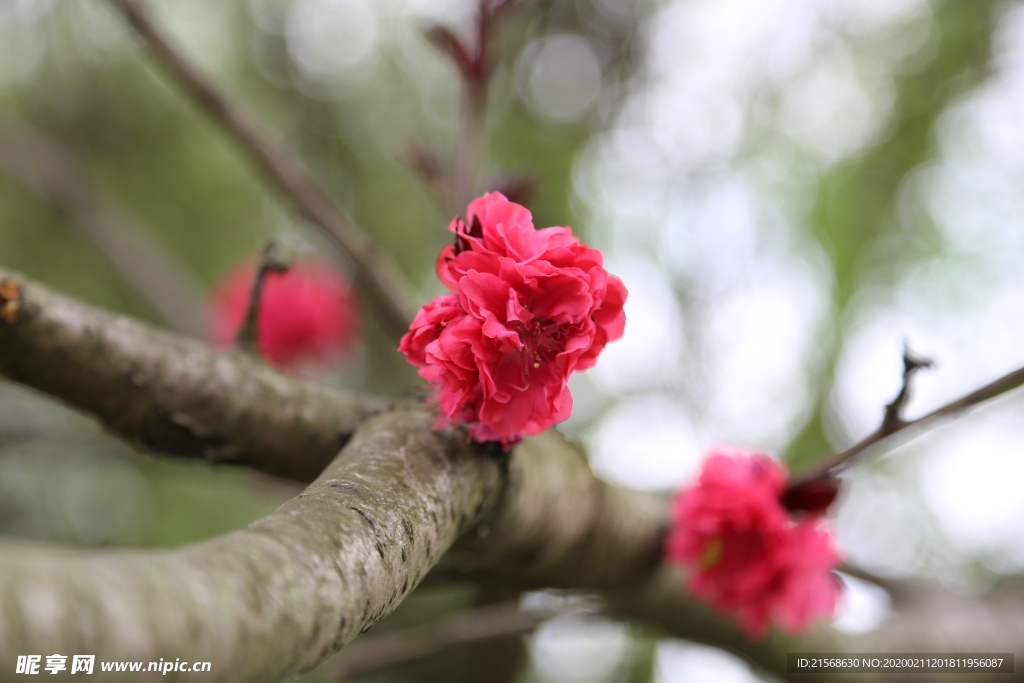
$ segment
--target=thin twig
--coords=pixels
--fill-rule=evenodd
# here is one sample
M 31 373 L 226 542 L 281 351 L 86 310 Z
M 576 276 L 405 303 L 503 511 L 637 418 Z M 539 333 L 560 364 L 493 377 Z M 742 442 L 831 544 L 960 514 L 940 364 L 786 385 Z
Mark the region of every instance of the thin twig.
M 331 668 L 331 673 L 342 681 L 438 653 L 457 645 L 474 643 L 499 637 L 517 635 L 529 632 L 545 621 L 560 615 L 594 609 L 595 605 L 584 603 L 571 607 L 555 606 L 524 610 L 517 599 L 507 602 L 464 610 L 456 614 L 425 624 L 360 639 L 341 652 Z
M 136 0 L 110 0 L 151 48 L 158 61 L 196 105 L 206 111 L 241 147 L 253 162 L 293 205 L 300 215 L 320 229 L 329 242 L 347 256 L 356 266 L 355 281 L 368 298 L 384 330 L 396 340 L 407 331 L 414 310 L 410 302 L 409 288 L 397 267 L 377 248 L 369 237 L 355 228 L 301 161 L 296 153 L 257 124 L 245 111 L 223 93 L 182 54 L 161 32 Z
M 125 283 L 134 289 L 171 328 L 193 337 L 202 337 L 204 333 L 202 317 L 203 288 L 193 273 L 154 239 L 148 237 L 151 232 L 138 217 L 130 214 L 115 199 L 91 182 L 72 153 L 40 131 L 25 124 L 5 119 L 0 124 L 0 171 L 27 188 L 58 211 L 69 226 L 91 243 Z
M 901 389 L 893 401 L 886 405 L 882 425 L 882 430 L 891 433 L 896 430 L 904 422 L 902 412 L 910 398 L 910 390 L 913 377 L 919 370 L 933 367 L 934 363 L 929 359 L 918 357 L 912 354 L 907 343 L 904 343 L 903 362 L 904 366 Z
M 244 320 L 236 338 L 236 347 L 257 354 L 259 337 L 259 311 L 263 289 L 267 276 L 270 272 L 283 273 L 289 271 L 289 264 L 281 257 L 276 241 L 270 240 L 265 248 L 261 261 L 256 271 Z
M 810 480 L 835 475 L 847 468 L 856 457 L 891 436 L 911 428 L 921 427 L 942 418 L 956 415 L 972 408 L 981 403 L 1024 385 L 1024 366 L 1009 373 L 978 389 L 939 408 L 915 420 L 905 421 L 900 419 L 888 425 L 884 422 L 876 431 L 852 446 L 834 455 L 823 463 L 794 481 L 793 487 Z

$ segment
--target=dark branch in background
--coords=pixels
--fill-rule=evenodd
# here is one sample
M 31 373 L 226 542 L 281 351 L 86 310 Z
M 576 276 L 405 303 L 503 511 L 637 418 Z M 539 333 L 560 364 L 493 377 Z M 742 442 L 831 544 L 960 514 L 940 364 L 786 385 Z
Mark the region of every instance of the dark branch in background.
M 451 647 L 506 636 L 517 636 L 529 632 L 548 619 L 565 614 L 595 612 L 599 606 L 595 600 L 579 600 L 568 606 L 551 606 L 524 610 L 518 600 L 468 609 L 447 617 L 424 624 L 361 639 L 345 650 L 329 666 L 331 673 L 343 681 L 374 671 L 390 667 L 442 652 Z
M 805 511 L 814 514 L 824 514 L 838 495 L 839 485 L 835 475 L 850 464 L 850 460 L 838 462 L 832 461 L 828 469 L 820 469 L 797 480 L 788 485 L 781 499 L 784 506 L 791 511 Z M 876 434 L 890 435 L 906 426 L 902 413 L 910 397 L 910 387 L 913 376 L 920 369 L 932 367 L 933 361 L 914 356 L 905 342 L 903 357 L 904 368 L 901 388 L 898 394 L 885 408 L 883 420 Z
M 140 36 L 144 38 L 159 62 L 186 94 L 234 139 L 269 180 L 292 204 L 301 216 L 320 229 L 328 241 L 356 264 L 355 282 L 368 298 L 372 310 L 385 330 L 396 342 L 407 330 L 414 314 L 409 287 L 395 264 L 363 233 L 351 223 L 293 151 L 258 125 L 176 49 L 151 20 L 137 0 L 110 0 L 111 4 L 120 11 Z
M 1017 369 L 972 392 L 914 420 L 907 421 L 897 416 L 902 407 L 900 404 L 907 392 L 906 384 L 915 370 L 920 367 L 928 367 L 919 360 L 911 359 L 917 366 L 904 372 L 904 385 L 897 399 L 886 407 L 886 417 L 879 429 L 852 446 L 832 456 L 806 474 L 794 481 L 793 486 L 809 480 L 827 477 L 838 473 L 847 468 L 861 454 L 892 436 L 912 428 L 923 427 L 942 418 L 955 416 L 984 402 L 1024 385 L 1024 368 Z M 897 418 L 893 420 L 889 418 L 890 411 L 896 411 Z M 905 367 L 910 367 L 905 356 Z
M 236 339 L 236 346 L 240 349 L 254 353 L 258 353 L 258 342 L 259 312 L 263 289 L 267 276 L 270 272 L 283 273 L 289 271 L 289 264 L 279 255 L 279 248 L 276 241 L 270 240 L 264 250 L 263 255 L 255 274 L 246 313 Z
M 460 77 L 462 88 L 459 123 L 454 162 L 448 182 L 451 208 L 458 215 L 479 190 L 480 172 L 485 140 L 484 119 L 489 83 L 493 68 L 489 53 L 490 42 L 501 14 L 515 4 L 517 0 L 479 0 L 472 41 L 463 41 L 445 26 L 433 26 L 427 32 L 427 37 L 439 50 L 450 58 Z
M 58 143 L 30 126 L 5 119 L 0 122 L 0 171 L 29 189 L 59 212 L 66 225 L 74 229 L 90 243 L 122 279 L 149 303 L 157 314 L 171 327 L 183 333 L 196 338 L 204 336 L 202 317 L 204 289 L 194 275 L 155 240 L 149 237 L 150 231 L 100 188 L 91 182 L 76 158 Z
M 886 405 L 881 427 L 881 431 L 891 434 L 899 429 L 905 423 L 901 413 L 909 401 L 911 383 L 914 375 L 919 370 L 933 367 L 933 360 L 914 356 L 905 342 L 903 357 L 904 368 L 901 389 L 892 402 Z
M 39 390 L 92 415 L 119 437 L 148 449 L 211 461 L 244 464 L 268 473 L 308 482 L 318 475 L 362 420 L 386 407 L 383 401 L 352 396 L 286 378 L 247 353 L 217 352 L 197 340 L 186 339 L 132 319 L 89 306 L 56 293 L 19 274 L 0 268 L 0 281 L 19 291 L 16 313 L 0 323 L 0 375 Z

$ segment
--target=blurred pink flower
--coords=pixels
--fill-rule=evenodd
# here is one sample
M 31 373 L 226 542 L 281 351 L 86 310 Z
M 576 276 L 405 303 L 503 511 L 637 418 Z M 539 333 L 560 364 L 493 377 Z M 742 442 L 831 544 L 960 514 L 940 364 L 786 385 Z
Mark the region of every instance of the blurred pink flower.
M 467 210 L 468 223 L 458 217 L 450 223 L 457 242 L 442 251 L 436 263 L 438 278 L 454 293 L 437 298 L 420 311 L 398 348 L 423 376 L 436 386 L 438 406 L 448 418 L 469 423 L 471 436 L 478 441 L 503 440 L 507 445 L 525 434 L 536 434 L 569 417 L 573 402 L 566 383 L 572 371 L 590 368 L 606 344 L 622 336 L 625 319 L 622 308 L 627 294 L 622 282 L 605 271 L 601 253 L 580 243 L 565 226 L 534 230 L 530 211 L 494 192 L 472 201 Z
M 262 289 L 257 327 L 258 349 L 263 356 L 275 365 L 284 368 L 307 366 L 325 366 L 339 361 L 353 346 L 359 331 L 358 310 L 348 283 L 333 267 L 319 260 L 299 260 L 286 272 L 268 272 Z M 208 325 L 211 339 L 216 346 L 226 348 L 233 345 L 245 317 L 257 268 L 256 261 L 249 259 L 237 265 L 224 275 L 215 286 L 208 316 Z
M 752 640 L 763 638 L 771 621 L 788 633 L 795 634 L 806 630 L 814 619 L 832 615 L 841 587 L 831 572 L 840 562 L 828 533 L 817 527 L 817 515 L 790 516 L 780 499 L 784 492 L 787 476 L 783 467 L 764 454 L 712 451 L 705 461 L 697 483 L 677 494 L 672 505 L 672 526 L 666 539 L 666 557 L 691 571 L 689 586 L 695 597 L 709 601 L 719 612 L 737 615 L 740 626 Z

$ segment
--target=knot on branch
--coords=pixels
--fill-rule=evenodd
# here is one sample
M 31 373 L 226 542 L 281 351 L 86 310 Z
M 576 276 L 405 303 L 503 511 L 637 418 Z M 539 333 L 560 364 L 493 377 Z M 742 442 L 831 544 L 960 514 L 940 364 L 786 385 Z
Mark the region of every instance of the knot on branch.
M 934 367 L 934 362 L 930 359 L 915 355 L 911 352 L 907 343 L 904 343 L 903 362 L 904 366 L 901 389 L 893 401 L 886 405 L 882 423 L 879 431 L 884 435 L 893 433 L 903 428 L 905 424 L 901 413 L 910 399 L 910 390 L 912 378 L 918 370 Z
M 16 323 L 21 309 L 22 294 L 20 286 L 13 280 L 9 279 L 5 279 L 0 284 L 0 319 L 7 323 L 12 325 Z

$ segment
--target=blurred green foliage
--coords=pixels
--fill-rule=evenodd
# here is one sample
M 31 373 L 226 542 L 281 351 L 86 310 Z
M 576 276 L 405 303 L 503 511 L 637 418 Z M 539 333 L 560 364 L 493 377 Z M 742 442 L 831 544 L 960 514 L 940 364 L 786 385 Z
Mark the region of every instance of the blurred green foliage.
M 0 36 L 9 41 L 5 52 L 42 45 L 38 65 L 0 81 L 0 121 L 15 119 L 44 131 L 73 155 L 105 197 L 138 217 L 143 230 L 205 285 L 274 236 L 294 250 L 328 250 L 265 184 L 231 142 L 169 83 L 103 2 L 43 2 L 33 11 L 0 7 Z M 289 49 L 285 20 L 291 0 L 245 0 L 220 5 L 182 0 L 154 7 L 157 17 L 215 80 L 298 150 L 328 190 L 399 264 L 426 299 L 440 292 L 432 276 L 435 254 L 449 239 L 450 207 L 438 203 L 407 163 L 412 147 L 433 149 L 441 165 L 449 163 L 458 133 L 458 89 L 454 71 L 421 37 L 428 20 L 400 18 L 397 30 L 383 14 L 379 52 L 346 84 L 325 85 L 301 71 Z M 1002 3 L 992 0 L 937 0 L 932 5 L 932 50 L 920 64 L 894 77 L 895 107 L 885 134 L 815 178 L 813 209 L 805 228 L 830 257 L 834 286 L 831 332 L 807 422 L 788 448 L 787 458 L 799 465 L 828 451 L 826 416 L 842 328 L 867 268 L 941 248 L 936 231 L 925 219 L 909 228 L 898 220 L 901 181 L 933 156 L 938 116 L 985 75 L 993 24 Z M 295 493 L 294 486 L 252 474 L 133 453 L 73 419 L 60 434 L 0 435 L 0 532 L 77 543 L 124 543 L 165 546 L 202 539 L 246 525 Z M 637 30 L 652 7 L 646 2 L 628 3 L 605 15 L 593 9 L 609 2 L 533 2 L 513 10 L 496 47 L 497 66 L 486 123 L 486 186 L 526 177 L 536 189 L 529 202 L 538 226 L 570 224 L 585 239 L 588 229 L 574 199 L 573 169 L 580 152 L 608 124 L 609 113 L 596 110 L 577 120 L 556 122 L 537 114 L 517 91 L 516 61 L 529 43 L 556 32 L 578 33 L 600 47 L 604 79 L 625 81 L 638 65 Z M 0 262 L 87 301 L 160 324 L 153 307 L 121 280 L 76 228 L 16 181 L 0 173 Z M 325 381 L 378 393 L 401 394 L 419 385 L 374 324 L 366 324 L 364 348 L 350 366 Z M 380 630 L 415 624 L 471 604 L 477 597 L 465 586 L 417 593 Z M 480 667 L 463 652 L 383 675 L 378 680 L 483 680 Z M 638 683 L 653 678 L 657 636 L 637 629 L 621 680 Z M 91 510 L 109 525 L 92 530 L 70 523 L 68 510 Z M 107 498 L 128 500 L 129 508 L 103 507 Z M 0 395 L 0 406 L 23 398 L 16 393 Z M 619 95 L 600 106 L 614 112 Z M 885 239 L 899 248 L 878 250 Z
M 902 180 L 935 155 L 935 124 L 948 105 L 977 85 L 987 71 L 993 27 L 1001 2 L 997 0 L 960 1 L 946 0 L 935 4 L 932 30 L 933 49 L 925 64 L 894 79 L 895 101 L 891 121 L 881 139 L 852 158 L 840 162 L 819 179 L 816 202 L 808 226 L 831 258 L 835 282 L 833 329 L 843 330 L 847 308 L 869 268 L 873 277 L 898 272 L 892 265 L 934 254 L 942 248 L 941 239 L 927 220 L 909 225 L 898 216 Z M 824 421 L 833 371 L 843 338 L 834 335 L 822 377 L 817 383 L 819 392 L 810 420 L 789 446 L 787 460 L 800 466 L 830 452 Z M 887 249 L 879 243 L 887 239 Z

